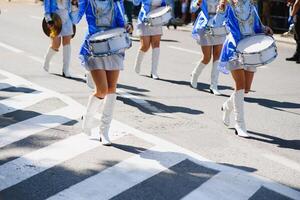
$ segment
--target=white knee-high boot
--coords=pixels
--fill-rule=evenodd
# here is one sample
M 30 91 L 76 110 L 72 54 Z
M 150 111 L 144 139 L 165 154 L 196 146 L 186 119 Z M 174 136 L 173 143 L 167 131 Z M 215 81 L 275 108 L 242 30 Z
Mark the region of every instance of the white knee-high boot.
M 50 62 L 52 58 L 57 52 L 56 50 L 55 50 L 51 47 L 49 47 L 45 56 L 44 59 L 43 69 L 48 72 L 49 71 L 50 63 Z
M 71 46 L 69 43 L 68 45 L 64 45 L 63 48 L 63 73 L 62 73 L 64 77 L 71 77 L 69 69 L 70 65 L 71 55 Z
M 141 69 L 141 65 L 145 54 L 145 52 L 141 50 L 139 50 L 136 58 L 135 63 L 134 69 L 137 74 L 139 74 Z
M 100 124 L 100 140 L 104 146 L 105 144 L 106 146 L 111 145 L 111 142 L 109 138 L 109 130 L 111 122 L 113 117 L 113 113 L 116 100 L 116 94 L 107 94 L 105 98 L 105 100 L 102 113 Z
M 226 100 L 222 106 L 221 110 L 223 111 L 223 122 L 226 126 L 230 126 L 230 115 L 233 109 L 233 97 L 235 94 L 235 90 L 230 97 Z
M 205 68 L 206 64 L 205 64 L 200 61 L 194 69 L 191 74 L 191 78 L 190 83 L 193 88 L 197 88 L 197 82 L 200 75 L 203 69 Z
M 153 48 L 152 51 L 152 64 L 151 73 L 151 77 L 156 80 L 159 79 L 158 73 L 157 73 L 159 61 L 160 49 L 161 48 Z
M 235 92 L 233 98 L 233 104 L 235 116 L 236 125 L 235 126 L 236 134 L 241 137 L 249 137 L 248 133 L 247 133 L 245 121 L 244 116 L 244 94 L 245 90 L 243 89 Z
M 92 94 L 89 98 L 85 115 L 84 114 L 83 119 L 82 128 L 83 132 L 89 136 L 91 135 L 91 129 L 97 126 L 95 116 L 98 111 L 99 113 L 100 108 L 103 103 L 104 100 L 97 97 L 93 95 Z
M 213 94 L 217 95 L 221 95 L 221 94 L 218 89 L 218 82 L 219 72 L 218 67 L 219 61 L 214 61 L 216 62 L 213 62 L 211 73 L 211 79 L 210 92 Z

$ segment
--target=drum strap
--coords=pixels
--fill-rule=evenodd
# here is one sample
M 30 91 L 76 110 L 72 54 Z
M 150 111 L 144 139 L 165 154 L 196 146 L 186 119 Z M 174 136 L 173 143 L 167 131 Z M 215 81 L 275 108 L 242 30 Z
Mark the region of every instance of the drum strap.
M 262 27 L 264 31 L 265 27 L 261 20 L 256 8 L 254 8 L 254 11 L 258 18 L 260 23 L 262 26 Z
M 117 2 L 118 9 L 119 9 L 125 24 L 127 24 L 127 21 L 124 14 L 119 0 Z

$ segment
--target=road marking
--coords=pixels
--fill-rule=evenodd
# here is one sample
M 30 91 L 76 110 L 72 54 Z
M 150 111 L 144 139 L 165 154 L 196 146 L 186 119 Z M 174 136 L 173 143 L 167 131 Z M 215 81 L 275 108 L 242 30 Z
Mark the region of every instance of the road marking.
M 15 53 L 22 53 L 25 52 L 21 50 L 12 46 L 8 45 L 4 43 L 0 42 L 0 47 L 2 47 L 6 49 Z
M 76 109 L 72 106 L 68 106 L 48 113 L 46 113 L 38 116 L 0 129 L 0 148 L 5 146 L 11 143 L 18 141 L 34 134 L 60 125 L 70 121 L 78 119 L 82 116 L 83 110 L 81 109 Z
M 34 56 L 28 55 L 29 58 L 42 64 L 44 63 L 44 59 Z
M 31 153 L 27 154 L 12 161 L 6 163 L 0 166 L 0 191 L 5 189 L 16 184 L 25 180 L 50 168 L 63 162 L 95 148 L 102 145 L 99 139 L 94 138 L 90 139 L 85 134 L 81 133 L 76 135 L 55 143 L 46 147 L 40 149 Z M 116 140 L 126 135 L 123 131 L 122 134 L 116 134 L 111 137 L 111 141 Z
M 264 157 L 268 159 L 278 163 L 287 167 L 295 170 L 299 172 L 300 172 L 300 164 L 294 161 L 284 157 L 277 155 L 269 153 L 267 154 L 263 154 L 263 158 Z
M 78 199 L 76 200 L 93 199 L 97 200 L 104 199 L 109 199 L 120 193 L 141 182 L 161 172 L 178 163 L 183 160 L 185 156 L 181 155 L 165 156 L 160 156 L 169 151 L 161 147 L 156 146 L 140 154 L 123 161 L 116 165 L 107 169 L 100 173 L 85 180 L 49 198 L 49 200 Z
M 197 199 L 206 200 L 219 200 L 221 196 L 223 200 L 231 200 L 235 199 L 240 200 L 248 200 L 261 186 L 261 182 L 244 175 L 234 173 L 226 172 L 220 172 L 207 181 L 201 186 L 186 196 L 181 200 L 193 200 Z
M 166 117 L 170 117 L 170 114 L 166 113 L 165 112 L 165 111 L 159 109 L 154 106 L 153 106 L 148 102 L 141 98 L 137 96 L 135 96 L 126 92 L 126 91 L 119 89 L 118 88 L 117 93 L 121 95 L 122 97 L 127 98 L 142 106 L 150 111 L 157 113 L 161 113 L 158 115 Z M 38 62 L 42 64 L 44 63 L 44 59 L 39 57 L 30 55 L 25 55 L 28 57 L 33 60 Z M 37 19 L 39 17 L 35 16 L 31 16 L 29 17 Z M 0 88 L 1 90 L 1 86 L 0 84 Z
M 136 103 L 153 112 L 158 113 L 162 113 L 165 112 L 159 109 L 154 106 L 153 107 L 150 103 L 138 96 L 133 95 L 121 89 L 117 89 L 117 93 L 121 96 L 125 98 L 127 98 Z
M 125 131 L 139 138 L 158 146 L 162 146 L 170 152 L 175 153 L 186 155 L 187 159 L 189 159 L 194 162 L 205 167 L 213 169 L 218 171 L 238 174 L 242 176 L 247 176 L 250 180 L 254 179 L 260 182 L 261 186 L 265 186 L 267 188 L 289 197 L 293 199 L 299 199 L 300 195 L 300 192 L 288 187 L 275 182 L 271 180 L 257 175 L 252 173 L 246 172 L 242 170 L 234 168 L 219 164 L 205 158 L 200 155 L 193 152 L 182 147 L 172 143 L 150 134 L 145 133 L 120 122 L 115 122 L 120 129 Z
M 41 20 L 39 21 L 43 20 L 43 17 L 37 16 L 32 16 L 34 15 L 30 16 L 30 18 L 38 20 Z
M 87 140 L 87 136 L 83 134 L 78 134 L 69 138 L 33 152 L 12 161 L 4 164 L 0 166 L 0 190 L 2 190 L 18 183 L 41 172 L 62 162 L 101 145 L 100 141 L 92 140 Z
M 6 99 L 0 101 L 0 106 L 1 104 L 0 111 L 0 115 L 1 115 L 18 110 L 23 109 L 30 106 L 35 104 L 47 98 L 52 97 L 48 94 L 46 93 L 36 92 L 35 92 L 27 94 L 19 95 Z M 3 105 L 4 107 L 4 108 L 2 107 Z
M 113 120 L 112 127 L 117 130 L 123 133 L 125 132 L 133 135 L 157 146 L 162 147 L 166 151 L 180 155 L 181 155 L 191 160 L 200 165 L 213 169 L 224 172 L 230 172 L 242 176 L 246 176 L 259 182 L 267 188 L 287 196 L 294 199 L 299 199 L 300 195 L 300 192 L 272 181 L 244 171 L 232 168 L 218 164 L 207 159 L 195 153 L 176 145 L 152 135 L 144 133 L 127 125 L 117 121 Z M 6 181 L 10 179 L 11 175 L 13 178 L 12 183 L 8 181 L 8 185 L 12 186 L 13 185 L 21 181 L 26 180 L 26 173 L 28 172 L 30 176 L 40 173 L 39 169 L 40 170 L 45 170 L 45 166 L 50 167 L 59 164 L 58 162 L 62 162 L 64 158 L 60 158 L 60 153 L 65 151 L 62 144 L 57 151 L 49 146 L 21 157 L 13 161 L 6 163 L 0 167 L 0 179 L 5 180 L 0 182 L 0 189 L 2 183 L 4 188 L 7 188 Z M 20 81 L 22 84 L 26 83 L 31 86 L 35 89 L 39 91 L 46 91 L 55 96 L 59 98 L 64 99 L 63 101 L 69 103 L 74 110 L 78 109 L 82 111 L 85 108 L 79 104 L 69 97 L 46 89 L 39 86 L 31 83 L 17 76 L 4 71 L 0 69 L 0 73 L 10 78 L 14 78 Z M 19 168 L 12 168 L 14 165 L 10 164 L 18 160 L 24 164 L 25 164 L 23 174 L 18 172 Z M 4 165 L 11 166 L 4 169 L 9 170 L 9 177 L 7 177 L 8 171 L 4 172 L 1 167 L 6 166 Z M 56 152 L 55 156 L 59 156 L 54 158 L 49 156 L 54 154 L 52 152 Z M 21 180 L 17 180 L 19 175 L 21 176 Z M 58 145 L 55 142 L 51 147 Z M 81 143 L 76 145 L 76 147 L 80 147 Z M 96 190 L 95 195 L 98 195 L 98 190 Z M 86 141 L 81 139 L 80 141 L 85 143 Z M 53 159 L 49 161 L 47 158 L 49 157 Z M 36 160 L 38 166 L 34 165 L 35 163 Z M 12 133 L 16 132 L 13 129 L 11 132 Z M 75 147 L 72 145 L 72 151 Z M 37 168 L 37 172 L 36 170 L 30 168 Z M 43 152 L 38 154 L 37 152 Z M 35 155 L 38 155 L 36 159 Z M 162 154 L 161 157 L 165 157 Z M 167 155 L 166 158 L 170 158 Z M 76 106 L 76 109 L 73 108 Z M 0 136 L 2 135 L 0 132 Z M 0 141 L 2 140 L 0 137 Z
M 170 45 L 167 47 L 174 49 L 185 52 L 192 53 L 194 54 L 201 55 L 201 53 L 197 51 L 192 50 L 183 48 Z
M 11 78 L 9 78 L 1 80 L 0 85 L 0 90 L 3 90 L 14 86 L 16 87 L 21 85 L 21 84 L 20 82 L 16 80 Z

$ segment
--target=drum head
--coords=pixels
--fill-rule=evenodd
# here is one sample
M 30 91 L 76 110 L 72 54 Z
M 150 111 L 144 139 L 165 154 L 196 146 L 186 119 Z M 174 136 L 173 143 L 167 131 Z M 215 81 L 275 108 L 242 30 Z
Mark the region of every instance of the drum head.
M 103 41 L 108 39 L 122 34 L 126 32 L 127 31 L 123 28 L 115 28 L 113 29 L 101 32 L 96 33 L 92 35 L 89 39 L 89 41 L 93 42 L 93 41 L 97 42 L 95 41 Z
M 42 24 L 43 32 L 49 37 L 53 37 L 51 38 L 58 36 L 60 33 L 62 29 L 62 23 L 61 19 L 59 15 L 55 13 L 53 13 L 52 12 L 51 17 L 54 23 L 53 28 L 51 29 L 48 28 L 47 23 L 44 17 L 44 20 L 43 18 Z
M 261 52 L 261 51 L 266 49 L 271 46 L 274 42 L 274 41 L 273 37 L 265 35 L 254 35 L 256 36 L 251 36 L 241 40 L 238 44 L 237 49 L 239 52 L 246 53 L 250 53 Z
M 161 16 L 170 11 L 171 7 L 167 6 L 162 6 L 164 7 L 160 7 L 149 12 L 147 16 L 147 18 L 155 18 Z

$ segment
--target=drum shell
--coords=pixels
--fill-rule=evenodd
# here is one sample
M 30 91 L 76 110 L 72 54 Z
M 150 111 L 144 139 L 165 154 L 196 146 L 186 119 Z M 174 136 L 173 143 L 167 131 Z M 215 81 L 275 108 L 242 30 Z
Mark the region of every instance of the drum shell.
M 276 58 L 278 54 L 277 49 L 274 38 L 273 41 L 273 43 L 269 46 L 262 50 L 261 51 L 248 53 L 246 52 L 241 52 L 238 50 L 239 44 L 237 47 L 237 51 L 239 58 L 240 62 L 245 66 L 251 66 L 258 67 L 263 66 L 267 64 L 272 62 Z M 242 41 L 243 40 L 239 41 L 242 42 Z
M 156 17 L 151 17 L 147 16 L 148 23 L 147 24 L 151 26 L 162 26 L 168 23 L 172 18 L 172 16 L 171 9 L 169 9 L 166 13 L 160 16 Z
M 89 40 L 88 43 L 89 49 L 92 55 L 93 56 L 97 56 L 101 57 L 102 56 L 106 56 L 119 53 L 121 51 L 131 47 L 131 41 L 127 33 L 122 33 L 124 34 L 119 34 L 110 38 L 99 40 Z

